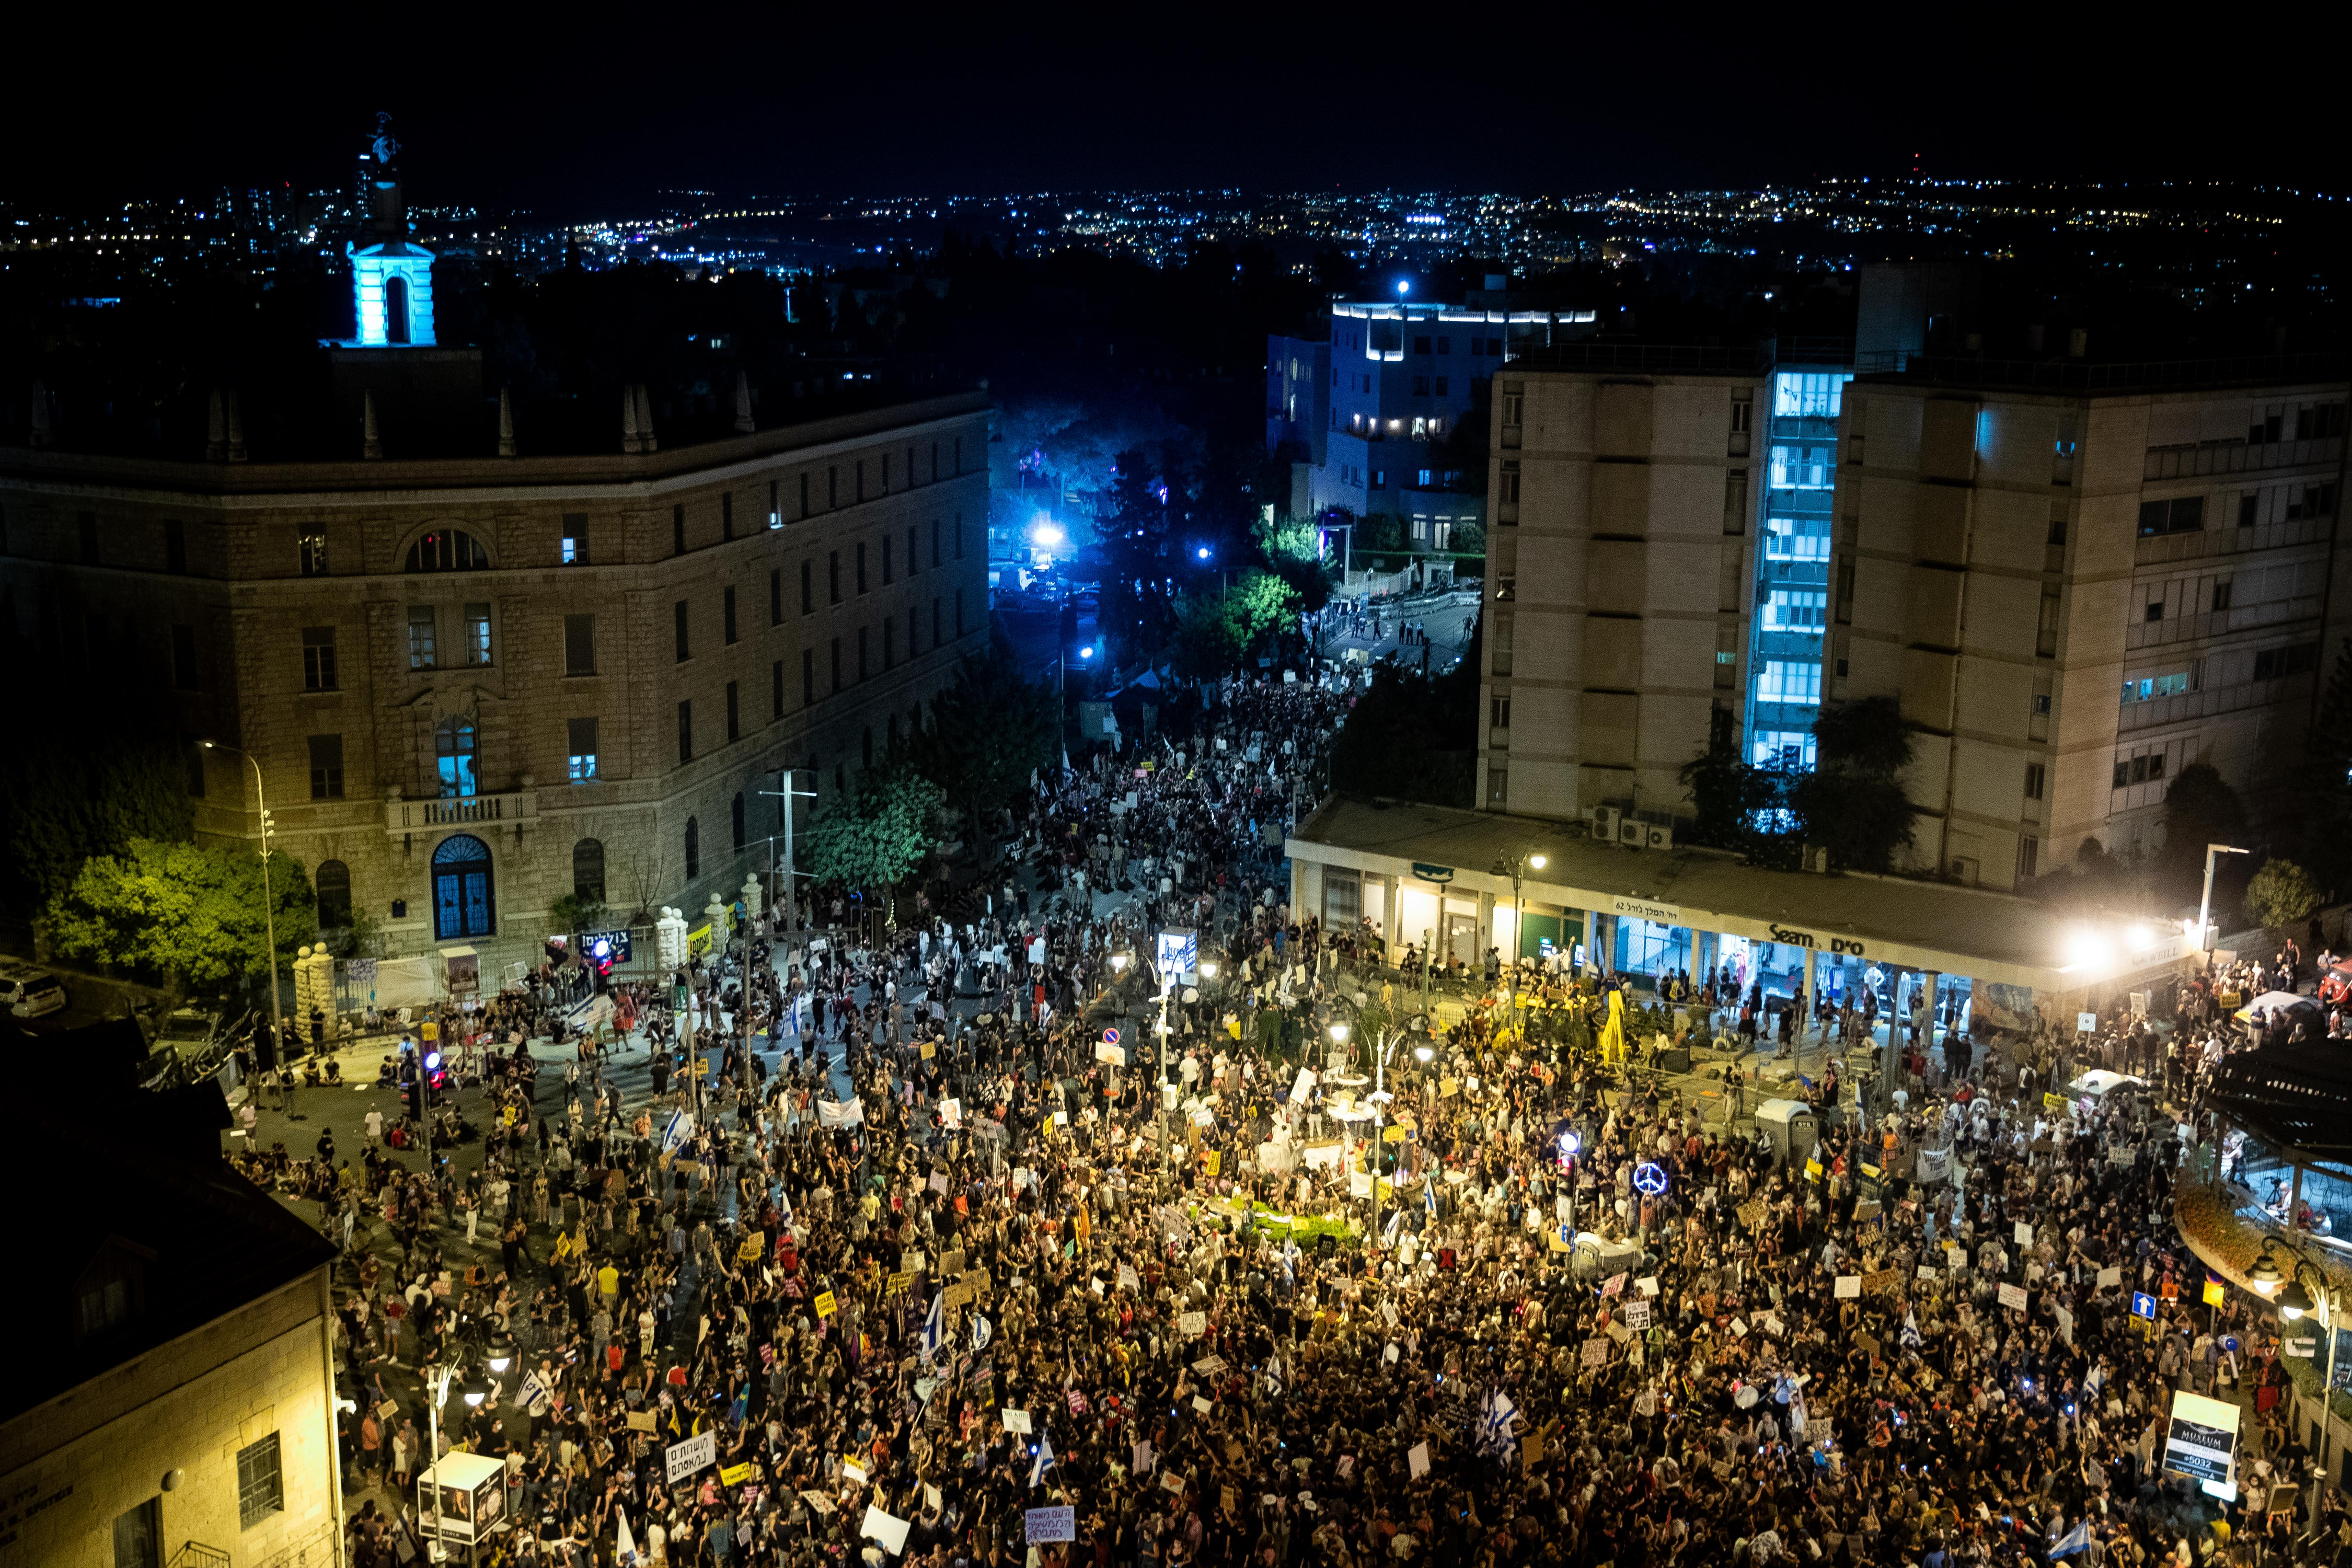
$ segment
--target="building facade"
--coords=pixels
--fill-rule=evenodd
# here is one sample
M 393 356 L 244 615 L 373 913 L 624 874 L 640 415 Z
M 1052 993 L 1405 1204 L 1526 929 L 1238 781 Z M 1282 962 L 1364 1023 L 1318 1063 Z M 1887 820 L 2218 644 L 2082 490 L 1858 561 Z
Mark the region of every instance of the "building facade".
M 2136 365 L 1912 359 L 1902 373 L 1865 376 L 1847 388 L 1840 426 L 1827 695 L 1895 697 L 1917 740 L 1909 792 L 1919 813 L 1916 868 L 2004 889 L 2072 861 L 2087 838 L 2126 851 L 2160 842 L 2165 791 L 2183 767 L 2204 762 L 2251 801 L 2294 764 L 2352 591 L 2337 541 L 2348 390 L 2340 360 L 2291 359 Z
M 281 849 L 310 868 L 327 928 L 363 910 L 399 952 L 459 942 L 512 959 L 537 951 L 554 900 L 576 892 L 625 912 L 668 904 L 692 910 L 772 864 L 777 769 L 814 769 L 821 795 L 847 786 L 950 679 L 959 657 L 985 645 L 986 397 L 973 393 L 682 447 L 578 457 L 268 464 L 165 462 L 26 449 L 0 451 L 0 597 L 22 638 L 67 680 L 101 665 L 153 686 L 154 710 L 185 744 L 200 834 L 251 841 L 259 831 L 253 765 L 208 739 L 251 755 Z

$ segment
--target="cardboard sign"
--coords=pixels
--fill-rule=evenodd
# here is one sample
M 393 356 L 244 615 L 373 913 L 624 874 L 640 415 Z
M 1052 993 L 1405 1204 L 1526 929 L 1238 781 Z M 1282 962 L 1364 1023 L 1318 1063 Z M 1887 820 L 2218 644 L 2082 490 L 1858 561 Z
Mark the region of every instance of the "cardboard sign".
M 1025 1542 L 1032 1545 L 1075 1542 L 1075 1508 L 1070 1506 L 1027 1510 L 1024 1514 Z
M 1206 1326 L 1205 1313 L 1198 1310 L 1184 1313 L 1180 1316 L 1178 1325 L 1181 1333 L 1187 1337 L 1198 1337 L 1205 1333 Z
M 1858 1275 L 1836 1276 L 1833 1289 L 1833 1300 L 1859 1299 L 1862 1293 L 1862 1277 Z
M 1586 1340 L 1582 1344 L 1580 1352 L 1580 1365 L 1586 1369 L 1596 1369 L 1607 1363 L 1612 1342 L 1606 1338 L 1597 1336 Z
M 625 1415 L 625 1426 L 629 1431 L 651 1433 L 657 1430 L 657 1422 L 656 1415 L 649 1411 L 630 1411 Z
M 876 1539 L 893 1556 L 902 1555 L 910 1527 L 910 1521 L 891 1516 L 877 1507 L 869 1504 L 860 1527 L 859 1537 Z
M 1648 1300 L 1637 1299 L 1625 1302 L 1622 1310 L 1623 1321 L 1627 1327 L 1637 1330 L 1649 1328 L 1651 1321 L 1652 1305 Z
M 1130 1292 L 1139 1292 L 1139 1277 L 1135 1269 L 1129 1265 L 1123 1263 L 1118 1268 L 1118 1287 Z
M 1206 1415 L 1213 1409 L 1213 1403 L 1206 1398 L 1196 1394 L 1192 1401 L 1192 1406 L 1196 1414 Z
M 1998 1300 L 2000 1307 L 2024 1310 L 2028 1306 L 2027 1291 L 2021 1286 L 2004 1283 L 1998 1286 Z
M 2120 1287 L 2122 1271 L 2119 1266 L 2099 1268 L 2096 1278 L 2096 1288 L 2103 1289 Z
M 1186 1489 L 1186 1481 L 1174 1472 L 1163 1471 L 1161 1475 L 1161 1486 L 1166 1491 L 1181 1496 Z
M 999 1412 L 1004 1430 L 1023 1436 L 1030 1435 L 1032 1431 L 1031 1418 L 1028 1411 L 1006 1408 Z
M 667 1478 L 671 1484 L 675 1484 L 714 1464 L 716 1456 L 716 1431 L 704 1431 L 668 1446 L 665 1457 Z
M 1431 1471 L 1431 1459 L 1427 1442 L 1423 1441 L 1415 1445 L 1408 1453 L 1410 1479 L 1417 1479 Z
M 2022 1247 L 2030 1247 L 2033 1245 L 2034 1233 L 2033 1226 L 2029 1223 L 2021 1220 L 2013 1224 L 2013 1240 L 2016 1245 Z
M 815 1298 L 814 1310 L 821 1320 L 827 1319 L 838 1310 L 835 1293 L 829 1290 L 821 1293 Z

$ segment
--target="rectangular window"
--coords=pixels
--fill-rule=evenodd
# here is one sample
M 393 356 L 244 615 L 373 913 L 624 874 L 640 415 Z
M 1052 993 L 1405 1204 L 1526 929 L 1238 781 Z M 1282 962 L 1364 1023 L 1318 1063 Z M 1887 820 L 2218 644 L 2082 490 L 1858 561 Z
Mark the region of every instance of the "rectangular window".
M 285 1502 L 278 1434 L 275 1432 L 239 1450 L 236 1458 L 240 1530 L 247 1530 L 285 1510 Z
M 1490 764 L 1488 798 L 1490 805 L 1500 807 L 1507 804 L 1507 774 L 1506 766 Z
M 343 768 L 343 737 L 340 734 L 308 736 L 310 770 L 310 797 L 315 800 L 339 799 L 344 796 Z
M 682 502 L 673 505 L 673 547 L 675 555 L 682 555 L 687 550 L 686 536 L 685 508 Z
M 896 626 L 895 618 L 886 618 L 883 623 L 883 654 L 884 667 L 886 673 L 895 668 L 896 657 Z
M 959 586 L 955 591 L 955 635 L 959 639 L 965 635 L 965 590 Z
M 941 521 L 935 517 L 930 523 L 930 565 L 936 569 L 941 564 Z
M 814 648 L 803 648 L 802 653 L 802 671 L 803 700 L 804 708 L 813 707 L 816 700 L 815 660 Z
M 1831 448 L 1825 445 L 1791 446 L 1776 444 L 1770 448 L 1768 484 L 1772 490 L 1826 490 L 1833 488 L 1831 474 Z
M 2064 502 L 2053 502 L 2051 509 L 2046 544 L 2055 547 L 2063 547 L 2067 542 L 2067 523 L 2066 508 Z
M 784 679 L 784 662 L 779 658 L 772 663 L 772 720 L 781 720 L 784 715 L 785 690 Z
M 562 532 L 560 555 L 561 563 L 567 565 L 589 563 L 588 518 L 586 513 L 564 513 L 562 520 Z
M 1440 376 L 1434 379 L 1434 389 L 1436 396 L 1443 397 L 1449 395 L 1449 377 Z
M 771 569 L 769 588 L 770 593 L 771 626 L 780 625 L 782 617 L 782 583 L 781 567 Z
M 740 704 L 739 681 L 729 680 L 725 687 L 727 738 L 730 742 L 740 738 Z
M 2037 875 L 2039 840 L 2034 836 L 2021 837 L 2019 847 L 2017 873 L 2020 882 L 2030 879 Z
M 867 546 L 863 541 L 856 545 L 856 593 L 861 596 L 868 593 L 867 555 Z
M 838 466 L 829 466 L 827 471 L 827 500 L 828 510 L 837 510 L 839 505 L 838 497 Z
M 955 519 L 954 547 L 954 558 L 960 561 L 963 559 L 965 554 L 965 536 L 964 519 L 962 513 L 957 513 Z
M 723 641 L 731 646 L 739 640 L 737 615 L 737 589 L 732 584 L 723 588 Z
M 908 658 L 914 658 L 919 650 L 919 619 L 918 607 L 909 606 L 908 613 L 907 641 Z
M 856 665 L 857 679 L 862 682 L 869 677 L 869 659 L 868 656 L 870 635 L 870 627 L 861 626 L 856 633 Z
M 801 518 L 805 519 L 811 515 L 810 483 L 810 474 L 804 471 L 799 475 L 799 513 Z
M 840 554 L 837 550 L 829 552 L 828 573 L 829 603 L 835 605 L 840 605 L 842 598 Z
M 1418 376 L 1413 379 L 1413 395 L 1419 396 L 1425 396 L 1429 395 L 1429 378 L 1423 376 Z
M 436 615 L 434 605 L 410 605 L 408 615 L 409 659 L 411 670 L 428 670 L 436 668 Z
M 1837 418 L 1841 415 L 1843 388 L 1852 376 L 1840 373 L 1798 373 L 1775 375 L 1773 416 L 1780 417 Z
M 692 761 L 693 747 L 692 701 L 689 698 L 677 702 L 677 735 L 678 761 L 682 763 Z
M 679 662 L 687 661 L 690 657 L 689 621 L 689 601 L 681 598 L 674 603 L 674 617 L 675 659 Z
M 96 565 L 100 562 L 100 540 L 97 518 L 94 511 L 81 511 L 77 513 L 77 531 L 79 558 L 82 564 Z
M 857 502 L 862 502 L 866 498 L 866 463 L 864 459 L 856 459 L 854 464 L 855 499 Z
M 1772 589 L 1763 612 L 1762 626 L 1766 631 L 1818 631 L 1823 628 L 1826 616 L 1827 591 Z
M 1727 469 L 1724 505 L 1723 533 L 1728 536 L 1744 535 L 1746 515 L 1748 508 L 1748 470 L 1743 468 Z
M 2036 653 L 2038 657 L 2051 658 L 2055 656 L 2060 619 L 2060 590 L 2054 585 L 2045 585 L 2042 591 L 2038 614 Z
M 2237 513 L 2237 526 L 2242 529 L 2254 526 L 2259 520 L 2260 503 L 2260 491 L 2250 490 L 2240 493 Z
M 186 550 L 184 523 L 175 519 L 165 521 L 165 538 L 166 571 L 175 574 L 185 574 L 187 571 Z
M 567 614 L 564 618 L 565 672 L 567 676 L 588 676 L 595 674 L 594 640 L 595 616 L 592 614 Z
M 2139 535 L 2145 537 L 2198 531 L 2202 530 L 2203 496 L 2191 496 L 2142 502 L 2139 510 Z
M 116 1516 L 112 1527 L 112 1568 L 163 1568 L 160 1496 L 152 1498 Z
M 881 569 L 883 584 L 887 586 L 894 583 L 894 536 L 885 534 L 882 540 L 882 552 Z
M 1507 729 L 1510 725 L 1510 699 L 1507 695 L 1490 698 L 1490 728 Z
M 302 627 L 304 689 L 310 691 L 333 691 L 339 689 L 334 626 Z
M 920 564 L 918 545 L 918 529 L 910 524 L 907 531 L 905 556 L 907 575 L 912 576 L 919 572 Z
M 2046 775 L 2045 764 L 2038 762 L 2028 763 L 2025 770 L 2024 795 L 2026 799 L 2038 801 L 2043 798 Z
M 800 577 L 800 593 L 801 613 L 804 616 L 814 613 L 813 582 L 813 561 L 804 559 L 801 563 Z
M 1821 517 L 1768 518 L 1765 553 L 1768 560 L 1826 563 L 1832 552 L 1827 519 Z
M 722 532 L 722 541 L 730 541 L 734 538 L 733 522 L 733 494 L 730 491 L 721 494 Z
M 474 602 L 464 605 L 467 658 L 467 665 L 478 667 L 487 666 L 492 662 L 491 606 L 485 602 Z
M 768 504 L 768 526 L 771 531 L 780 529 L 782 525 L 780 505 L 780 480 L 771 479 L 769 483 Z
M 935 596 L 931 604 L 931 627 L 932 645 L 935 649 L 944 641 L 942 627 L 942 598 Z
M 595 717 L 572 719 L 567 721 L 568 738 L 568 779 L 573 784 L 593 782 L 598 777 L 599 721 Z
M 880 458 L 879 482 L 879 493 L 887 495 L 890 491 L 891 477 L 891 459 L 889 455 L 886 453 Z
M 1813 662 L 1766 660 L 1758 682 L 1757 698 L 1759 701 L 1808 706 L 1820 704 L 1822 666 Z
M 837 636 L 830 638 L 831 693 L 838 694 L 843 687 L 842 639 Z
M 2215 582 L 2212 589 L 2210 609 L 2214 614 L 2231 609 L 2234 580 L 2223 577 Z

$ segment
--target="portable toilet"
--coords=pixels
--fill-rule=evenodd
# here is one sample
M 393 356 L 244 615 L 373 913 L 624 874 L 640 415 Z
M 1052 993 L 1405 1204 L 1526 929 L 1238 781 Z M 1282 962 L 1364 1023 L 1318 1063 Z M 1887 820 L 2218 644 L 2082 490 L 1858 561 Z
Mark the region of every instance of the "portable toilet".
M 1786 1168 L 1801 1166 L 1813 1152 L 1817 1145 L 1816 1118 L 1812 1108 L 1804 1100 L 1776 1099 L 1759 1103 L 1753 1117 L 1760 1132 L 1770 1141 L 1776 1163 Z

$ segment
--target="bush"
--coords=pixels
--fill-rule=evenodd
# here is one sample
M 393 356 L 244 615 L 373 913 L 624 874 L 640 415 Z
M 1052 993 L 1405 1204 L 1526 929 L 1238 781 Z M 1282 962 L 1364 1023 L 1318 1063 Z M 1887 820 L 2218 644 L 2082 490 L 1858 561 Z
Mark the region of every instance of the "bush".
M 2307 871 L 2294 862 L 2271 858 L 2255 873 L 2247 889 L 2245 901 L 2247 911 L 2266 929 L 2278 929 L 2304 922 L 2321 906 L 2321 893 Z

